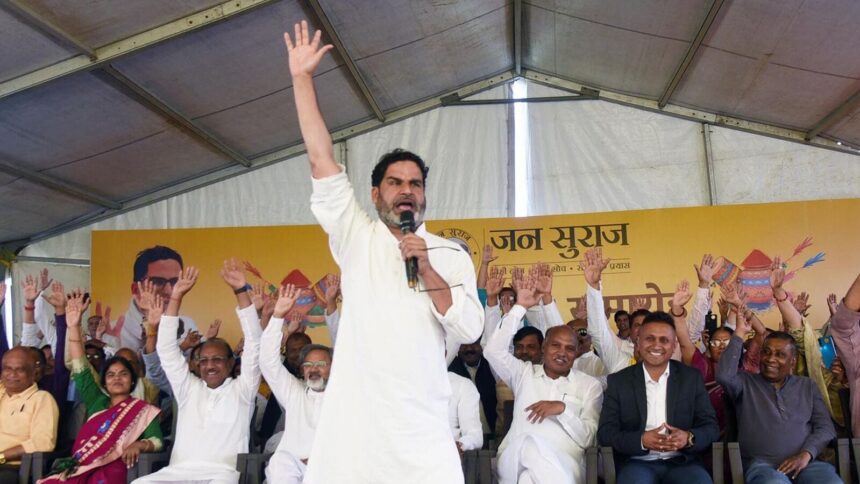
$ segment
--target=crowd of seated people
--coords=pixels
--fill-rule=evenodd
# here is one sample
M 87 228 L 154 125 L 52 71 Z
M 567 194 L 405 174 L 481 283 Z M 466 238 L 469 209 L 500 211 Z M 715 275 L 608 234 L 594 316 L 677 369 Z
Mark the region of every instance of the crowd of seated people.
M 609 310 L 604 303 L 604 271 L 609 263 L 599 248 L 584 252 L 581 264 L 585 292 L 566 325 L 553 296 L 553 273 L 546 263 L 505 273 L 487 246 L 476 278 L 485 304 L 485 331 L 478 341 L 448 341 L 450 395 L 449 418 L 452 444 L 463 454 L 478 449 L 496 450 L 494 474 L 500 483 L 585 482 L 585 450 L 596 445 L 613 449 L 618 483 L 711 483 L 710 444 L 719 441 L 738 441 L 747 483 L 837 483 L 831 440 L 860 432 L 860 398 L 840 398 L 849 388 L 854 396 L 860 381 L 860 276 L 841 299 L 829 295 L 830 321 L 817 331 L 808 319 L 808 295 L 791 295 L 784 287 L 785 273 L 779 257 L 774 260 L 768 277 L 781 326 L 769 330 L 750 307 L 741 284 L 715 284 L 718 262 L 707 253 L 695 267 L 696 285 L 679 281 L 666 313 L 634 305 L 626 310 Z M 21 280 L 23 327 L 20 342 L 9 349 L 2 334 L 0 397 L 0 484 L 16 482 L 24 454 L 54 451 L 51 468 L 39 483 L 122 482 L 144 453 L 170 452 L 169 464 L 135 482 L 239 482 L 238 454 L 267 452 L 267 482 L 301 483 L 311 451 L 336 350 L 340 288 L 338 276 L 326 279 L 326 320 L 333 346 L 316 345 L 305 332 L 296 304 L 300 289 L 288 284 L 273 293 L 248 283 L 244 264 L 231 258 L 223 264 L 224 297 L 234 297 L 243 339 L 235 346 L 218 337 L 220 320 L 201 335 L 192 319 L 181 314 L 182 302 L 192 290 L 200 273 L 173 250 L 158 245 L 137 255 L 129 310 L 114 322 L 105 306 L 86 316 L 92 302 L 84 289 L 68 290 L 45 272 Z M 819 343 L 820 331 L 832 337 L 839 357 L 825 365 Z M 63 436 L 64 424 L 79 411 L 83 418 L 72 436 Z M 716 292 L 720 325 L 708 325 Z

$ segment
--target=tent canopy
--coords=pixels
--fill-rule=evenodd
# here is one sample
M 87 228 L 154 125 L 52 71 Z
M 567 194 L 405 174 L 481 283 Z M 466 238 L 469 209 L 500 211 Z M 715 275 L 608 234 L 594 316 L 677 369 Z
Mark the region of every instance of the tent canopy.
M 138 207 L 302 153 L 282 33 L 304 18 L 337 48 L 319 67 L 316 79 L 321 108 L 336 139 L 344 139 L 438 106 L 445 95 L 479 91 L 520 76 L 545 84 L 675 116 L 857 154 L 860 143 L 860 19 L 860 1 L 834 0 L 824 3 L 799 0 L 743 1 L 670 0 L 502 1 L 498 0 L 424 1 L 243 0 L 113 1 L 11 0 L 0 4 L 0 153 L 0 200 L 3 204 L 0 243 L 12 248 L 86 224 L 89 220 Z

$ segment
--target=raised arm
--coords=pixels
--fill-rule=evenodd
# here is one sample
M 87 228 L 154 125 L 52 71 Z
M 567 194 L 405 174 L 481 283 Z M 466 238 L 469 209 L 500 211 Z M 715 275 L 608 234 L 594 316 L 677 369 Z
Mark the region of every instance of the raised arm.
M 333 48 L 331 44 L 320 47 L 321 31 L 317 30 L 311 40 L 307 22 L 303 20 L 300 24 L 294 26 L 295 38 L 291 39 L 288 32 L 283 35 L 288 50 L 289 64 L 299 124 L 311 166 L 312 176 L 317 179 L 328 177 L 341 171 L 335 161 L 333 143 L 319 108 L 313 82 L 313 74 L 326 52 Z
M 694 265 L 697 274 L 698 282 L 698 287 L 696 294 L 695 302 L 687 320 L 687 327 L 690 340 L 694 343 L 700 339 L 705 326 L 705 317 L 711 306 L 710 288 L 713 281 L 713 276 L 717 269 L 718 264 L 711 254 L 704 254 L 700 265 Z
M 741 378 L 738 373 L 738 368 L 744 341 L 745 341 L 748 333 L 751 329 L 749 322 L 741 316 L 737 319 L 737 326 L 728 346 L 721 356 L 718 364 L 716 378 L 717 382 L 721 385 L 732 398 L 737 398 L 742 392 L 742 383 Z
M 781 257 L 775 257 L 771 266 L 770 283 L 773 293 L 774 298 L 776 302 L 787 330 L 802 328 L 803 322 L 802 316 L 789 298 L 787 293 L 782 287 L 785 276 L 785 271 L 783 267 Z
M 610 329 L 608 319 L 604 310 L 604 303 L 601 291 L 601 281 L 602 271 L 609 265 L 609 259 L 602 259 L 602 249 L 597 248 L 586 251 L 579 267 L 583 272 L 587 285 L 586 289 L 587 323 L 588 332 L 592 339 L 592 343 L 609 373 L 613 373 L 627 367 L 630 359 L 620 350 L 620 340 Z
M 679 283 L 672 298 L 670 312 L 675 323 L 675 330 L 681 351 L 683 363 L 689 366 L 692 364 L 694 354 L 697 350 L 690 337 L 686 317 L 687 313 L 685 306 L 692 297 L 690 290 L 688 281 L 684 280 Z
M 20 343 L 23 346 L 34 346 L 38 345 L 39 339 L 37 335 L 38 330 L 35 319 L 35 303 L 40 291 L 36 288 L 36 279 L 31 275 L 27 275 L 21 283 L 21 286 L 24 299 L 22 333 Z
M 236 381 L 243 387 L 242 393 L 249 401 L 253 402 L 258 388 L 261 375 L 259 363 L 260 341 L 262 332 L 259 316 L 249 293 L 251 287 L 247 282 L 245 275 L 246 265 L 240 261 L 234 258 L 224 261 L 220 274 L 225 283 L 230 287 L 237 300 L 237 315 L 239 319 L 244 339 L 244 349 L 241 360 L 241 372 Z
M 292 285 L 280 286 L 272 317 L 263 333 L 260 345 L 260 367 L 264 378 L 272 390 L 274 396 L 287 411 L 292 411 L 287 407 L 291 391 L 298 385 L 298 381 L 286 369 L 280 360 L 280 352 L 283 330 L 284 319 L 293 307 L 299 295 L 299 290 Z M 291 322 L 287 329 L 287 337 L 299 329 L 300 321 Z
M 68 340 L 68 349 L 71 357 L 74 361 L 86 356 L 83 341 L 81 327 L 81 321 L 82 315 L 87 309 L 89 305 L 89 299 L 84 300 L 82 291 L 78 290 L 73 292 L 67 302 L 65 309 L 65 317 L 67 326 Z M 61 366 L 58 363 L 57 367 Z
M 535 304 L 539 297 L 535 289 L 535 280 L 526 279 L 521 283 L 517 283 L 518 302 L 502 319 L 501 327 L 491 336 L 484 350 L 484 355 L 497 375 L 512 389 L 516 389 L 515 382 L 526 368 L 526 364 L 514 357 L 509 350 L 513 337 L 517 330 L 521 319 L 525 312 L 527 306 Z
M 189 266 L 180 272 L 178 280 L 174 286 L 165 312 L 158 327 L 157 350 L 165 375 L 169 381 L 175 397 L 180 401 L 185 398 L 190 372 L 178 344 L 176 335 L 179 322 L 178 314 L 184 297 L 194 286 L 199 276 L 199 272 L 194 266 Z
M 490 263 L 496 260 L 499 257 L 493 255 L 493 248 L 491 244 L 486 244 L 483 249 L 482 255 L 482 259 L 477 276 L 477 288 L 482 289 L 487 288 L 488 276 L 488 271 Z

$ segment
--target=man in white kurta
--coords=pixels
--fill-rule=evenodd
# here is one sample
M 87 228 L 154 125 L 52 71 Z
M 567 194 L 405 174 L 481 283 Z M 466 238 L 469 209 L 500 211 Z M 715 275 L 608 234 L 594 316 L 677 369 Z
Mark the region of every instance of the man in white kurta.
M 261 330 L 256 310 L 252 303 L 245 307 L 237 310 L 244 337 L 244 352 L 241 361 L 241 375 L 235 379 L 227 378 L 218 388 L 209 388 L 206 383 L 189 371 L 187 362 L 180 351 L 176 337 L 179 320 L 177 316 L 162 316 L 158 332 L 157 349 L 163 368 L 172 388 L 178 407 L 176 438 L 172 451 L 169 466 L 151 475 L 137 479 L 135 483 L 164 483 L 187 482 L 217 484 L 236 484 L 240 478 L 236 468 L 237 454 L 248 452 L 251 411 L 260 381 L 260 371 L 258 361 Z
M 341 269 L 341 286 L 344 297 L 337 337 L 336 355 L 304 481 L 309 484 L 364 483 L 456 484 L 463 482 L 462 466 L 447 422 L 450 391 L 445 360 L 445 341 L 474 342 L 483 331 L 483 312 L 477 294 L 474 264 L 459 245 L 429 233 L 422 222 L 426 201 L 424 194 L 427 170 L 418 155 L 396 150 L 385 156 L 374 172 L 370 194 L 381 219 L 374 221 L 359 207 L 344 168 L 335 163 L 333 143 L 319 108 L 313 83 L 313 74 L 331 45 L 321 46 L 321 31 L 311 36 L 306 22 L 295 25 L 295 36 L 285 35 L 295 104 L 313 178 L 312 211 L 328 236 L 332 256 Z M 417 263 L 417 285 L 413 290 L 407 283 L 404 260 L 413 258 Z M 398 227 L 406 211 L 415 213 L 415 233 L 402 234 Z
M 472 381 L 457 374 L 449 371 L 448 376 L 452 392 L 449 401 L 449 423 L 452 435 L 461 451 L 466 451 L 480 449 L 483 444 L 483 434 L 480 416 L 480 394 Z
M 313 181 L 312 210 L 329 237 L 333 257 L 340 267 L 344 298 L 337 335 L 337 362 L 333 365 L 330 382 L 305 481 L 312 483 L 348 482 L 371 483 L 399 482 L 428 483 L 454 483 L 463 481 L 460 463 L 448 425 L 448 402 L 450 390 L 444 356 L 446 337 L 461 341 L 474 341 L 480 336 L 483 326 L 481 306 L 477 297 L 474 268 L 468 256 L 454 243 L 428 233 L 423 223 L 415 232 L 431 249 L 428 254 L 431 265 L 450 285 L 453 303 L 444 315 L 437 312 L 427 292 L 416 292 L 407 286 L 405 269 L 396 238 L 381 220 L 372 221 L 358 205 L 345 172 Z
M 584 458 L 585 449 L 592 445 L 597 428 L 602 400 L 602 387 L 598 380 L 572 368 L 566 376 L 550 377 L 544 367 L 550 356 L 547 349 L 555 339 L 551 331 L 544 343 L 544 364 L 535 364 L 518 360 L 508 351 L 511 341 L 525 312 L 525 308 L 517 303 L 503 319 L 501 328 L 492 335 L 483 353 L 501 379 L 513 389 L 515 398 L 512 426 L 498 449 L 499 456 L 497 469 L 501 484 L 510 484 L 570 482 L 581 483 L 585 479 Z M 565 408 L 559 414 L 547 417 L 539 422 L 529 421 L 529 407 L 539 402 L 562 402 Z M 568 340 L 575 344 L 574 332 L 565 326 L 552 331 L 569 331 Z M 565 365 L 572 365 L 573 361 L 567 361 Z
M 306 467 L 304 463 L 309 457 L 320 417 L 325 391 L 315 391 L 287 371 L 280 359 L 280 345 L 284 321 L 283 317 L 272 317 L 263 333 L 260 352 L 260 365 L 263 376 L 271 389 L 273 395 L 284 410 L 285 426 L 279 443 L 266 468 L 266 475 L 268 483 L 301 484 Z

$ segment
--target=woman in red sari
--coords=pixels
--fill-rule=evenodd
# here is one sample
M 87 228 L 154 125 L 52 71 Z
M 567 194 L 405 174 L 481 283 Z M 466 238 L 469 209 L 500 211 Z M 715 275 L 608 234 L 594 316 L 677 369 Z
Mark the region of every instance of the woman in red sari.
M 144 401 L 132 398 L 130 394 L 136 383 L 137 377 L 130 362 L 121 357 L 114 357 L 107 360 L 103 366 L 99 385 L 86 358 L 81 333 L 81 316 L 89 304 L 79 289 L 69 299 L 66 310 L 68 329 L 68 346 L 72 359 L 72 374 L 78 391 L 87 409 L 87 421 L 78 433 L 71 458 L 57 459 L 52 469 L 55 474 L 37 482 L 41 484 L 72 483 L 78 484 L 115 483 L 126 483 L 127 469 L 136 463 L 141 452 L 156 452 L 162 448 L 160 427 L 156 418 L 160 410 Z

